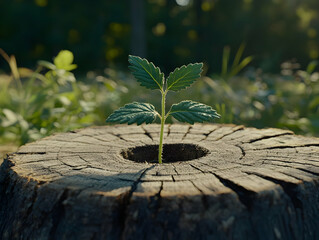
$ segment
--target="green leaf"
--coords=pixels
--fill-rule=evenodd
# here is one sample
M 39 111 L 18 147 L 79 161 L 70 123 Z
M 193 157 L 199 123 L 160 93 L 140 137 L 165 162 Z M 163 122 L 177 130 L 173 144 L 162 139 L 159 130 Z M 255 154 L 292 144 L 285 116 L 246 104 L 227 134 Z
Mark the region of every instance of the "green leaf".
M 244 58 L 238 65 L 234 66 L 229 74 L 230 77 L 235 76 L 243 69 L 251 62 L 252 62 L 253 58 L 252 56 L 247 56 L 249 57 Z
M 178 91 L 190 86 L 193 82 L 199 78 L 202 71 L 203 63 L 197 63 L 193 64 L 188 64 L 187 66 L 183 65 L 182 67 L 178 68 L 177 68 L 171 73 L 170 74 L 167 80 L 167 89 L 173 91 Z
M 55 65 L 51 63 L 46 61 L 40 60 L 39 62 L 38 60 L 38 65 L 42 66 L 51 70 L 56 70 L 56 66 Z
M 220 118 L 220 115 L 211 107 L 207 105 L 201 103 L 195 102 L 189 100 L 185 100 L 177 104 L 173 104 L 168 114 L 172 116 L 176 119 L 181 122 L 186 122 L 192 124 L 196 122 L 200 122 L 201 123 L 205 121 L 210 121 L 214 119 L 215 118 Z
M 74 59 L 73 53 L 67 50 L 61 50 L 58 55 L 54 58 L 54 62 L 55 66 L 59 69 L 63 69 L 67 71 L 69 71 L 74 70 L 77 66 L 76 64 L 72 64 Z
M 2 111 L 6 118 L 6 121 L 3 121 L 2 125 L 3 127 L 7 127 L 16 123 L 19 119 L 19 115 L 11 110 L 6 108 L 2 110 Z
M 308 65 L 306 71 L 309 75 L 310 74 L 313 73 L 315 69 L 318 64 L 318 61 L 311 61 Z
M 106 122 L 111 122 L 126 123 L 130 124 L 137 123 L 137 125 L 139 125 L 145 122 L 147 124 L 151 123 L 155 120 L 158 113 L 156 111 L 153 105 L 146 103 L 133 102 L 133 103 L 126 104 L 126 105 L 114 111 L 106 120 Z
M 315 110 L 319 105 L 319 96 L 316 96 L 318 97 L 314 97 L 310 102 L 309 105 L 309 109 L 311 109 Z
M 158 89 L 162 90 L 163 88 L 164 79 L 164 75 L 160 70 L 159 68 L 154 66 L 154 64 L 149 62 L 145 59 L 139 58 L 141 57 L 129 55 L 129 60 L 128 60 L 131 65 L 129 68 L 134 76 L 140 84 L 142 86 L 144 86 L 149 89 Z

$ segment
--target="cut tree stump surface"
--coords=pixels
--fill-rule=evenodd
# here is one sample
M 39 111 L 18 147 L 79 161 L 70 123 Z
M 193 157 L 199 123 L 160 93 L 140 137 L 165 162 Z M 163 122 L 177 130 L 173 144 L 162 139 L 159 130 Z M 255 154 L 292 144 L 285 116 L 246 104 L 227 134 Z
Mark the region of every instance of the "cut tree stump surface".
M 4 161 L 0 169 L 0 239 L 173 239 L 299 239 L 319 239 L 319 138 L 298 136 L 287 130 L 244 128 L 243 126 L 208 124 L 183 125 L 177 124 L 165 126 L 165 144 L 194 144 L 208 151 L 205 156 L 193 160 L 172 162 L 159 164 L 132 161 L 123 157 L 123 151 L 139 146 L 158 144 L 160 126 L 155 124 L 138 126 L 125 126 L 121 125 L 87 128 L 67 133 L 57 134 L 21 147 Z

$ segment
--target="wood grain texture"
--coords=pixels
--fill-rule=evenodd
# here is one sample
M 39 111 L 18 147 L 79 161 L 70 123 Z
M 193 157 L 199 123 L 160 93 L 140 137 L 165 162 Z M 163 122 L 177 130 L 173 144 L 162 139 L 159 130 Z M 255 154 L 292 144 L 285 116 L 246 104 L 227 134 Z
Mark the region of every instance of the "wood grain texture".
M 0 239 L 207 239 L 319 239 L 319 148 L 319 139 L 294 135 L 291 131 L 275 129 L 257 129 L 231 125 L 204 124 L 186 125 L 177 124 L 165 126 L 165 143 L 190 143 L 198 145 L 209 150 L 209 154 L 198 159 L 181 162 L 159 164 L 139 163 L 125 159 L 119 154 L 123 149 L 150 144 L 158 144 L 159 124 L 137 126 L 118 126 L 93 127 L 66 133 L 60 133 L 20 147 L 16 153 L 9 156 L 0 167 Z

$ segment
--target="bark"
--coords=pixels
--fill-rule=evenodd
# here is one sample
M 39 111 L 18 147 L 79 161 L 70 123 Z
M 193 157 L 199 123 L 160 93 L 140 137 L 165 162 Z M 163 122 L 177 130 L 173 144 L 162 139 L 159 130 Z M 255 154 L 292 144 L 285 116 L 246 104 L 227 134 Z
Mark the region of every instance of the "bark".
M 0 239 L 175 239 L 298 239 L 319 239 L 319 183 L 319 139 L 294 135 L 291 131 L 275 129 L 256 129 L 233 125 L 197 124 L 192 126 L 175 124 L 165 126 L 165 143 L 188 143 L 195 144 L 210 151 L 207 155 L 198 159 L 160 164 L 140 163 L 124 159 L 120 152 L 130 147 L 158 144 L 159 125 L 152 124 L 139 126 L 111 126 L 87 128 L 72 132 L 58 134 L 23 146 L 14 154 L 9 155 L 0 167 Z

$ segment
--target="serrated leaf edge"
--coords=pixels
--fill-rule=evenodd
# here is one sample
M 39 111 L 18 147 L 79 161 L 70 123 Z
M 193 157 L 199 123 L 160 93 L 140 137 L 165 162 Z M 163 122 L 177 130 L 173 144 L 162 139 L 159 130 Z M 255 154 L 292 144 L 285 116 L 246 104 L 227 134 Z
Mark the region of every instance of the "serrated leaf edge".
M 214 111 L 214 114 L 211 115 L 212 120 L 214 118 L 220 118 L 221 116 L 221 115 L 217 113 L 217 111 L 210 106 L 199 102 L 197 102 L 190 100 L 184 100 L 176 104 L 174 104 L 172 105 L 169 111 L 166 115 L 165 118 L 166 118 L 171 115 L 171 116 L 175 118 L 171 113 L 188 112 L 192 112 L 190 111 L 171 111 L 171 110 L 174 105 L 178 105 L 184 102 L 188 102 L 197 104 L 199 104 L 197 103 L 202 104 L 208 107 L 213 111 Z M 202 113 L 209 115 L 210 115 L 210 114 L 203 112 Z M 203 121 L 196 121 L 197 122 L 205 122 Z M 195 121 L 194 121 L 191 122 L 195 123 Z
M 169 75 L 166 82 L 168 82 L 168 80 L 172 74 L 176 73 L 175 72 L 180 70 L 185 67 L 186 69 L 188 66 L 197 65 L 197 64 L 201 65 L 201 73 L 200 71 L 199 75 L 202 73 L 203 63 L 189 63 L 191 64 L 183 65 L 180 67 L 175 68 L 175 70 L 169 74 Z M 182 78 L 186 76 L 189 72 L 188 73 L 184 75 L 177 80 L 173 82 L 173 84 L 169 85 L 171 86 L 166 88 L 168 89 L 166 90 L 170 90 L 170 88 L 172 86 Z M 190 87 L 191 83 L 190 85 L 186 86 L 180 90 Z M 173 91 L 172 89 L 171 91 Z M 200 79 L 200 76 L 199 77 Z
M 129 63 L 130 61 L 130 57 L 135 57 L 142 60 L 143 61 L 145 61 L 153 66 L 154 68 L 159 70 L 160 75 L 163 74 L 162 81 L 163 86 L 164 84 L 164 80 L 163 82 L 164 77 L 164 73 L 162 73 L 159 67 L 155 66 L 153 62 L 149 62 L 147 59 L 139 57 L 140 56 L 129 55 Z M 155 83 L 159 86 L 160 90 L 163 91 L 163 87 L 159 85 L 159 84 L 155 79 L 153 75 L 146 70 L 148 69 L 144 69 L 146 68 L 138 62 L 137 62 L 151 77 Z
M 121 107 L 117 109 L 112 113 L 109 115 L 105 121 L 105 122 L 110 123 L 114 123 L 117 121 L 109 121 L 110 117 L 117 111 L 126 107 L 129 105 L 134 104 L 146 104 L 150 105 L 155 115 L 155 117 L 153 121 L 149 123 L 155 122 L 154 121 L 156 120 L 156 116 L 159 116 L 161 118 L 160 114 L 156 111 L 154 106 L 152 104 L 148 103 L 139 102 L 133 101 L 135 102 L 128 103 Z M 128 123 L 127 123 L 127 124 L 131 125 Z M 151 112 L 150 110 L 149 112 Z M 137 111 L 136 113 L 138 113 Z M 132 122 L 131 124 L 133 124 Z M 148 124 L 147 122 L 146 124 Z M 140 125 L 139 123 L 138 125 Z

